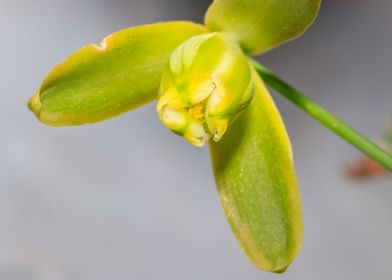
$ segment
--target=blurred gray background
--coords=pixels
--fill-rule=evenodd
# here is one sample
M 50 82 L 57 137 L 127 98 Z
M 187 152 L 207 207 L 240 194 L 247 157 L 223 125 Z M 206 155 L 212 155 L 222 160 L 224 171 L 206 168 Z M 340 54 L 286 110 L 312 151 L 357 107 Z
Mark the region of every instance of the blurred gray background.
M 303 201 L 305 232 L 303 249 L 297 259 L 284 275 L 275 275 L 258 271 L 249 263 L 237 244 L 226 223 L 218 200 L 210 167 L 207 149 L 194 148 L 162 126 L 157 118 L 153 104 L 103 123 L 82 127 L 54 128 L 41 125 L 26 108 L 26 103 L 50 68 L 64 59 L 68 54 L 86 44 L 99 41 L 111 32 L 130 26 L 166 20 L 189 19 L 201 22 L 209 1 L 186 0 L 0 0 L 0 90 L 1 94 L 0 129 L 0 280 L 14 280 L 201 279 L 380 279 L 392 279 L 392 180 L 388 177 L 358 182 L 347 180 L 341 171 L 345 164 L 360 155 L 357 151 L 283 99 L 274 94 L 291 137 Z M 366 134 L 377 137 L 383 130 L 392 107 L 392 0 L 324 0 L 319 18 L 306 35 L 261 57 L 263 62 L 282 77 Z

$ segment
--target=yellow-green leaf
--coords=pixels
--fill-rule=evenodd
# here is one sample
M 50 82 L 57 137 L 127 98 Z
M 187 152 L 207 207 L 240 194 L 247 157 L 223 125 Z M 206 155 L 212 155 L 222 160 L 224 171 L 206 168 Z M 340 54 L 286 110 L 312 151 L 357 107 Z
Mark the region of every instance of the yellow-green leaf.
M 256 85 L 254 98 L 249 106 L 229 128 L 227 132 L 219 142 L 210 142 L 210 149 L 214 173 L 222 206 L 229 223 L 239 243 L 250 259 L 257 267 L 266 271 L 277 272 L 283 272 L 296 256 L 301 245 L 303 233 L 300 198 L 293 163 L 290 143 L 284 125 L 269 93 L 259 77 L 255 77 Z
M 228 34 L 241 45 L 243 49 L 246 53 L 255 54 L 264 52 L 278 45 L 294 38 L 302 34 L 312 23 L 317 15 L 321 0 L 215 0 L 209 8 L 205 17 L 206 26 L 212 31 L 221 31 Z
M 168 22 L 148 25 L 121 30 L 107 37 L 98 45 L 88 45 L 75 52 L 62 63 L 53 68 L 29 103 L 29 108 L 36 114 L 40 121 L 49 125 L 76 125 L 95 122 L 110 118 L 140 106 L 156 98 L 159 90 L 160 80 L 164 68 L 168 61 L 171 54 L 175 48 L 190 37 L 207 32 L 203 26 L 189 22 Z

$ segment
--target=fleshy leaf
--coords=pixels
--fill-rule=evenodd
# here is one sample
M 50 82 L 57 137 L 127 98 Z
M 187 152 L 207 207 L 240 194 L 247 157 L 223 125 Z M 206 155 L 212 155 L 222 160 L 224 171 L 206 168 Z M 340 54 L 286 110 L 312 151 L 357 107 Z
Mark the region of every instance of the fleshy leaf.
M 277 272 L 283 272 L 296 256 L 301 245 L 303 233 L 300 197 L 293 165 L 291 147 L 284 125 L 269 93 L 259 77 L 255 77 L 256 85 L 254 97 L 249 106 L 229 128 L 227 132 L 219 142 L 209 142 L 213 168 L 220 200 L 229 223 L 239 243 L 250 259 L 257 267 L 266 271 Z
M 312 23 L 317 15 L 321 0 L 215 0 L 208 9 L 205 20 L 207 27 L 212 31 L 221 31 L 226 33 L 241 45 L 245 53 L 256 54 L 264 52 L 278 45 L 295 38 L 302 34 Z
M 148 25 L 121 30 L 107 37 L 98 45 L 88 45 L 75 52 L 62 63 L 53 68 L 29 103 L 29 107 L 43 123 L 50 125 L 76 125 L 95 122 L 110 118 L 135 108 L 155 99 L 158 94 L 161 76 L 171 54 L 177 46 L 192 36 L 204 33 L 208 31 L 201 25 L 187 22 L 168 22 Z

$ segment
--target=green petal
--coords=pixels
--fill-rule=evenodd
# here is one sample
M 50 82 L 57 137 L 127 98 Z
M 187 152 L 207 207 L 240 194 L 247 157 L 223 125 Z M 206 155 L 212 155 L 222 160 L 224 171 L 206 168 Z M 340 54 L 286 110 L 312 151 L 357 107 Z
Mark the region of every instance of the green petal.
M 255 96 L 249 106 L 229 128 L 227 132 L 219 142 L 210 142 L 210 149 L 214 173 L 222 206 L 229 223 L 239 243 L 250 259 L 256 266 L 266 271 L 275 272 L 283 272 L 296 256 L 301 245 L 303 233 L 300 198 L 293 163 L 290 143 L 284 125 L 269 93 L 260 78 L 256 77 Z
M 317 15 L 321 0 L 215 0 L 209 8 L 205 17 L 206 26 L 212 31 L 222 31 L 229 34 L 235 41 L 239 42 L 243 49 L 246 53 L 255 54 L 264 52 L 278 45 L 295 38 L 302 34 L 312 23 Z
M 189 22 L 167 22 L 125 29 L 117 32 L 107 37 L 98 45 L 88 45 L 75 52 L 61 64 L 54 67 L 45 79 L 37 92 L 30 100 L 29 107 L 37 116 L 41 122 L 50 125 L 76 125 L 95 122 L 110 118 L 135 108 L 151 101 L 157 97 L 162 72 L 175 48 L 190 37 L 207 32 L 203 26 Z

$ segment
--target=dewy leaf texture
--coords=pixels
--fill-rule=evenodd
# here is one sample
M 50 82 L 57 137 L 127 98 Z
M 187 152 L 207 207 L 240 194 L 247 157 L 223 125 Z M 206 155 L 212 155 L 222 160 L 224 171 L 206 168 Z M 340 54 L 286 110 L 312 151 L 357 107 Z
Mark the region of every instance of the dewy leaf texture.
M 212 31 L 218 31 L 227 33 L 236 42 L 240 44 L 246 54 L 259 54 L 267 51 L 285 42 L 293 39 L 303 34 L 306 30 L 313 22 L 317 15 L 320 5 L 321 0 L 222 0 L 215 0 L 208 9 L 205 19 L 206 26 Z
M 89 45 L 75 52 L 62 63 L 53 68 L 43 82 L 36 94 L 29 102 L 29 108 L 36 114 L 40 121 L 49 125 L 59 126 L 64 125 L 76 125 L 101 121 L 121 114 L 151 101 L 157 97 L 161 76 L 172 52 L 177 46 L 190 37 L 207 32 L 203 26 L 189 22 L 168 22 L 129 28 L 117 32 L 105 38 L 100 45 Z
M 302 242 L 303 230 L 300 197 L 293 163 L 290 143 L 283 123 L 279 113 L 269 93 L 260 78 L 256 77 L 255 95 L 249 106 L 244 112 L 231 126 L 219 142 L 210 142 L 210 148 L 213 168 L 220 200 L 229 223 L 239 243 L 250 259 L 256 266 L 266 271 L 283 272 L 294 259 L 298 253 Z

